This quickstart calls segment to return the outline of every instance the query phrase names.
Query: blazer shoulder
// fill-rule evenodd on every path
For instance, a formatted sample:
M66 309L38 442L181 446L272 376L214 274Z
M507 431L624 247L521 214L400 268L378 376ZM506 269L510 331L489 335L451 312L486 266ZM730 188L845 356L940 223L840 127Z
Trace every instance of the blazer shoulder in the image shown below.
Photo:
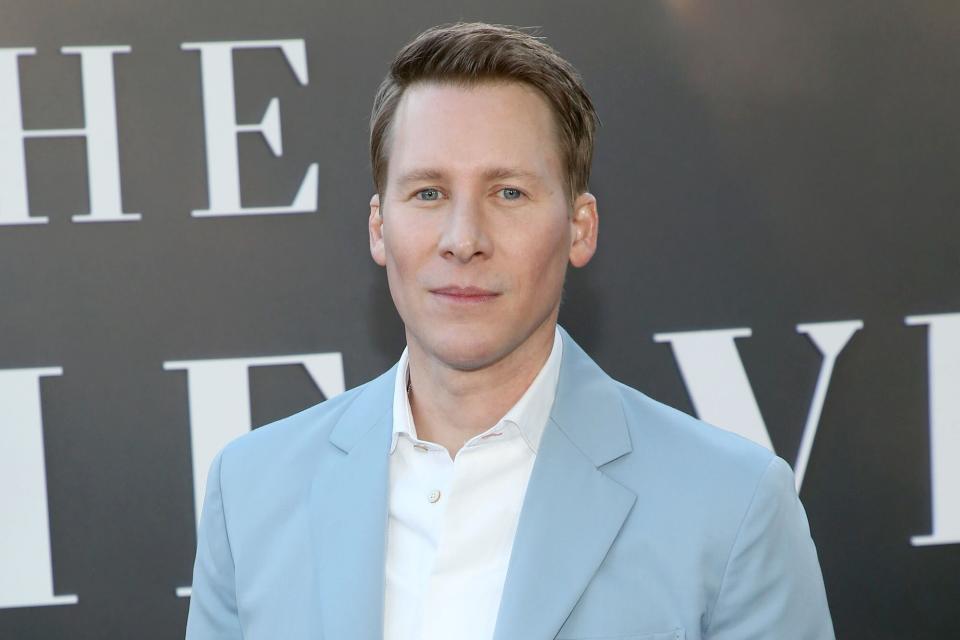
M374 381L370 381L307 408L299 412L267 424L235 438L224 446L221 452L224 466L236 468L272 462L283 464L308 452L319 453L324 445L329 445L329 433L353 404L362 398L366 389Z
M646 519L670 527L671 533L663 554L688 554L699 563L698 573L712 599L718 591L733 545L744 522L760 522L756 514L796 509L799 502L794 486L793 473L788 464L768 449L732 432L716 427L652 399L626 385L619 385L632 452L606 464L604 472L637 494ZM758 500L762 505L751 510Z
M708 637L745 638L760 625L777 631L775 637L833 638L820 571L805 512L796 492L793 471L785 461L761 445L654 400L632 388L617 382L632 451L606 465L603 470L638 495L637 505L643 505L630 531L647 546L654 548L653 557L669 558L669 574L663 582L696 588L696 617Z
M639 391L620 382L615 382L620 392L627 426L634 452L642 459L665 469L681 470L691 479L712 482L722 478L724 483L741 485L743 490L751 492L777 456L770 450L738 434L710 424L651 398Z

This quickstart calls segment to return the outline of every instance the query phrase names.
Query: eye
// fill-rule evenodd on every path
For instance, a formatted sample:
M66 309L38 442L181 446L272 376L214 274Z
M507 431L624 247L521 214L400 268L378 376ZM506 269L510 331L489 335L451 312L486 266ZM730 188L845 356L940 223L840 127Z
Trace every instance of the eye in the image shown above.
M431 188L427 188L416 192L415 197L422 201L434 201L439 199L440 195L439 189Z
M503 195L504 199L509 200L517 200L521 198L524 194L519 189L508 187L500 189L500 191Z

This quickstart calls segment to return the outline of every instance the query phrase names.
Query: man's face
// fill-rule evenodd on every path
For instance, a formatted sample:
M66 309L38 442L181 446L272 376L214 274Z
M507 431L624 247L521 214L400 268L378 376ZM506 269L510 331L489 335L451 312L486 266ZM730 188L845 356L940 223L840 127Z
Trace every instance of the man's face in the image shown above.
M475 370L500 361L536 336L551 332L557 315L567 261L579 267L587 263L595 250L597 222L595 198L585 192L571 205L565 189L566 179L550 107L538 91L523 84L503 82L463 86L429 83L408 87L397 108L392 125L385 193L373 196L369 225L372 257L386 269L392 298L406 327L409 346L446 365L461 370Z

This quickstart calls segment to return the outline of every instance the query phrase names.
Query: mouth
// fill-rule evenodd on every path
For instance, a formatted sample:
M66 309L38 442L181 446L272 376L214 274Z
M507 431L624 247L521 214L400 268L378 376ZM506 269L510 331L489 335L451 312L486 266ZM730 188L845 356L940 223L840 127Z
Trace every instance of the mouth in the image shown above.
M501 294L497 292L471 286L470 287L449 286L430 290L431 294L442 300L453 303L466 304L476 304L491 301Z

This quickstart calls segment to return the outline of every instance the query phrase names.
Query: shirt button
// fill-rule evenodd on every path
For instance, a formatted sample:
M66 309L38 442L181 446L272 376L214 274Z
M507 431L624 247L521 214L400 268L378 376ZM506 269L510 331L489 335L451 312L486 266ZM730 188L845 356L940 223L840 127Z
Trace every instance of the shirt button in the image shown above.
M435 503L439 500L441 496L441 492L438 490L434 490L429 494L428 499L430 503Z

